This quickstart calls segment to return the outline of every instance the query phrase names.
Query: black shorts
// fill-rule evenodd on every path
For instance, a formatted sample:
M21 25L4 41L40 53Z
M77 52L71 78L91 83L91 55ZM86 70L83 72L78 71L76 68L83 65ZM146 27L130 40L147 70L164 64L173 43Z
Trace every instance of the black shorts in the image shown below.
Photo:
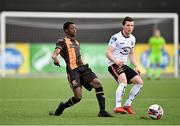
M96 74L93 72L92 71L89 67L87 63L86 65L79 66L79 67L69 71L67 74L68 74L68 80L72 88L75 88L83 86L84 87L88 90L91 91L93 87L92 88L92 84L91 86L90 83L93 79L97 78Z
M118 81L118 77L121 73L125 73L127 79L127 83L131 84L129 83L132 83L130 81L134 76L138 75L135 71L128 66L127 65L123 65L122 67L117 66L119 65L114 64L110 66L109 65L108 70L115 79L117 81Z

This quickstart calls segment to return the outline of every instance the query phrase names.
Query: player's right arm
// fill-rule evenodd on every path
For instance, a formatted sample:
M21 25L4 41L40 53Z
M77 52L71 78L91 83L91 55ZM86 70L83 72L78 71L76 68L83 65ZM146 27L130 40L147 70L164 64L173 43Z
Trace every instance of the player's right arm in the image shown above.
M113 36L110 40L106 53L106 57L113 62L119 66L122 66L124 62L122 61L121 61L115 60L117 59L113 56L112 52L115 50L116 44L116 40L118 40L114 37Z
M62 49L56 48L53 53L52 58L54 61L54 65L55 65L60 67L60 62L59 64L58 56L61 50Z
M54 65L59 66L60 68L60 63L58 59L58 55L60 54L61 50L64 46L64 39L59 39L57 43L56 42L56 47L53 53L52 58L54 61Z

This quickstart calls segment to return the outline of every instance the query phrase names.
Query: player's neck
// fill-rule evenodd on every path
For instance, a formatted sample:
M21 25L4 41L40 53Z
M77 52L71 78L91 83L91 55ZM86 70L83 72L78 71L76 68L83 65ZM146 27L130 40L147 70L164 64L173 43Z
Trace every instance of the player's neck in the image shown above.
M160 38L160 36L155 36L156 38Z
M130 34L125 32L124 31L124 30L121 31L122 35L126 38L129 38L130 36Z
M76 37L71 37L71 36L66 34L66 37L70 39L75 40Z

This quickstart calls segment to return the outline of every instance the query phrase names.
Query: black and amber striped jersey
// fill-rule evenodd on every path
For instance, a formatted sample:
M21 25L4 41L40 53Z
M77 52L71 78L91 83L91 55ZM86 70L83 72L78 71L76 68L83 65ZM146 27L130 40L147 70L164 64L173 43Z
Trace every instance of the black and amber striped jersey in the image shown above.
M78 41L74 39L70 39L70 38L65 37L61 39L58 39L58 42L56 44L56 48L57 48L61 49L60 54L63 58L65 61L67 65L67 71L72 70L78 67L79 66L80 66L84 65L81 57L80 50L80 46Z

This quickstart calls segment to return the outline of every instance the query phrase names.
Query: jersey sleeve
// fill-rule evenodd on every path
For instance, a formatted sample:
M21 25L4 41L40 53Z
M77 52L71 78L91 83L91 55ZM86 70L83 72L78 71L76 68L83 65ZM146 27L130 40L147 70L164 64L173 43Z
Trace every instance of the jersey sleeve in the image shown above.
M116 40L117 42L117 38L114 36L113 35L110 39L109 44L107 45L114 47L115 48L117 44Z
M57 48L62 49L64 47L65 43L63 37L62 39L58 39L58 41L57 41L55 49Z
M131 45L132 43L132 48L134 48L136 42L136 38L134 37L132 42Z

